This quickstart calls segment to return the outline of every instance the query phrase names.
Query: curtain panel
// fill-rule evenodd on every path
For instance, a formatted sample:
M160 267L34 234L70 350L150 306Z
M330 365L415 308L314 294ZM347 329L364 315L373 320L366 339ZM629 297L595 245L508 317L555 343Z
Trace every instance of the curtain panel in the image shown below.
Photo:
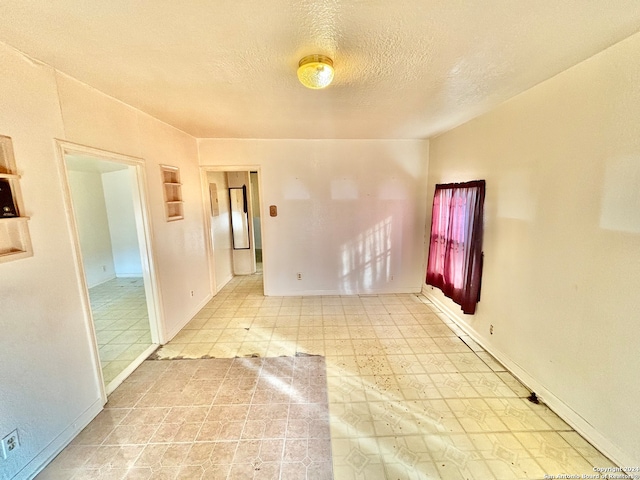
M461 306L464 314L474 314L480 297L482 265L483 211L485 193L485 180L477 180L472 182L436 185L432 210L431 230L426 283L442 290L445 295Z

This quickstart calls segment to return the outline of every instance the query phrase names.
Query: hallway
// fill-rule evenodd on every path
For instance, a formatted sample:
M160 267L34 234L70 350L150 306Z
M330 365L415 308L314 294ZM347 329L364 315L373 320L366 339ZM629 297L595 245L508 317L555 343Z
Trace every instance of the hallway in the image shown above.
M157 351L131 378L111 395L106 409L37 479L122 478L252 479L246 472L235 474L232 466L248 460L238 443L251 424L243 415L235 433L215 440L217 446L235 449L220 457L210 452L209 463L229 462L228 467L209 477L191 455L212 439L199 437L217 404L250 405L260 390L255 382L247 385L244 399L216 387L194 418L175 417L187 391L178 374L189 362L168 359L195 359L199 362L251 363L288 362L312 358L326 361L326 376L317 371L314 378L326 380L334 479L340 480L425 479L543 479L545 474L593 474L593 467L614 466L544 405L534 404L525 399L530 393L508 372L420 295L397 295L326 297L263 297L261 275L235 277L171 342ZM276 468L269 473L256 471L253 478L312 479L326 478L327 471L298 468L297 472ZM158 391L143 381L146 372L159 369L173 371L175 389ZM321 437L300 426L289 409L286 428L269 440L285 440L293 430L310 438ZM147 433L138 438L118 438L113 432L137 417ZM174 433L187 423L192 424L186 437L163 438L160 434L173 414ZM272 382L281 391L288 391L277 374L271 373ZM158 455L152 463L143 452L154 449ZM277 444L285 461L287 450L284 442ZM194 371L189 371L187 381L198 378ZM310 449L302 465L310 465ZM124 447L133 447L123 457ZM261 458L254 452L252 462ZM147 409L147 418L139 410Z

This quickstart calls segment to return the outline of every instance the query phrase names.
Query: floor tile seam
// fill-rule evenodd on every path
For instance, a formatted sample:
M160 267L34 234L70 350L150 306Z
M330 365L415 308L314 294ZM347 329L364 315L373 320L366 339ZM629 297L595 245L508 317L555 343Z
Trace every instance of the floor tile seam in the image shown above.
M83 466L87 464L94 456L98 454L100 447L138 447L143 446L138 453L132 461L132 466L136 462L144 450L146 444L115 444L117 445L109 444L101 444L96 450L93 455L87 458L83 464ZM96 468L100 469L104 467L105 465ZM121 466L117 468L122 468Z
M483 452L487 452L489 450L479 450L475 448L471 449L461 449L455 445L451 445L452 447L457 449L464 453L475 452L479 452L480 458L476 460L485 462L489 460L495 460L482 455ZM542 457L536 457L530 450L523 446L517 450L518 452L523 451L528 454L529 459L535 462L541 470L543 470L541 464L540 466L537 460ZM443 458L434 456L434 452L430 450L426 452L419 452L419 454L427 454L431 458L431 462L435 464L442 462ZM375 439L385 439L392 438L396 439L402 436L396 435L386 435L382 436L376 436ZM379 452L378 456L384 464L385 463L384 456L384 452ZM496 457L495 459L504 461L502 458ZM413 450L408 449L411 453L416 454ZM367 455L371 456L372 454Z
M512 435L522 449L530 452L531 448L524 445L515 435L519 434L523 435L546 434L557 431L539 430L534 431L524 430L492 430L474 431L466 431L430 432L426 433L416 432L390 432L382 434L378 434L362 435L362 431L352 435L346 435L335 438L336 440L347 438L357 440L367 440L385 438L403 439L406 438L415 439L416 437L431 438L442 438L467 436L467 438L475 436L502 435ZM576 453L575 457L579 456L585 458L588 462L589 460L577 449L569 444L565 448L553 447L562 450L571 450ZM472 450L478 450L476 447ZM330 439L334 439L333 435Z
M345 401L333 401L329 400L329 406L351 405L355 404L357 405L366 404L368 405L381 403L386 404L397 404L402 405L408 403L420 401L437 401L456 400L462 400L458 397L453 397L451 398L421 398L390 400L361 400L355 401L351 400ZM449 404L447 402L447 407L451 413L455 413L450 408ZM537 417L544 421L544 419L534 411L533 413L537 415ZM572 429L568 430L564 429L560 431L572 431ZM485 397L476 397L476 399L482 399ZM501 397L511 399L514 397ZM523 401L527 398L522 397ZM497 414L495 410L491 411Z

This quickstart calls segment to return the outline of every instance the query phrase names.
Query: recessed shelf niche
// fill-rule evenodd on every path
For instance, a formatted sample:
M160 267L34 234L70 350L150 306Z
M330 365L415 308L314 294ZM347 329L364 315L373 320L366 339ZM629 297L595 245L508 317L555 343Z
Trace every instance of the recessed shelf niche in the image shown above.
M160 165L161 171L165 204L166 221L173 221L183 219L183 204L179 168L165 165Z
M0 135L0 197L2 205L0 205L0 263L25 258L33 255L28 226L28 218L23 215L24 210L20 188L20 177L17 172L11 137Z

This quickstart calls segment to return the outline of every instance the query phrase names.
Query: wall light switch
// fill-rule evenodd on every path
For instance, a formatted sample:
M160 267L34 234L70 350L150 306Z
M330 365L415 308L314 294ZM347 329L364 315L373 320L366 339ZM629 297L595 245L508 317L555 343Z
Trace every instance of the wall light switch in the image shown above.
M272 204L269 208L270 216L272 217L276 217L277 215L277 206L273 205Z

